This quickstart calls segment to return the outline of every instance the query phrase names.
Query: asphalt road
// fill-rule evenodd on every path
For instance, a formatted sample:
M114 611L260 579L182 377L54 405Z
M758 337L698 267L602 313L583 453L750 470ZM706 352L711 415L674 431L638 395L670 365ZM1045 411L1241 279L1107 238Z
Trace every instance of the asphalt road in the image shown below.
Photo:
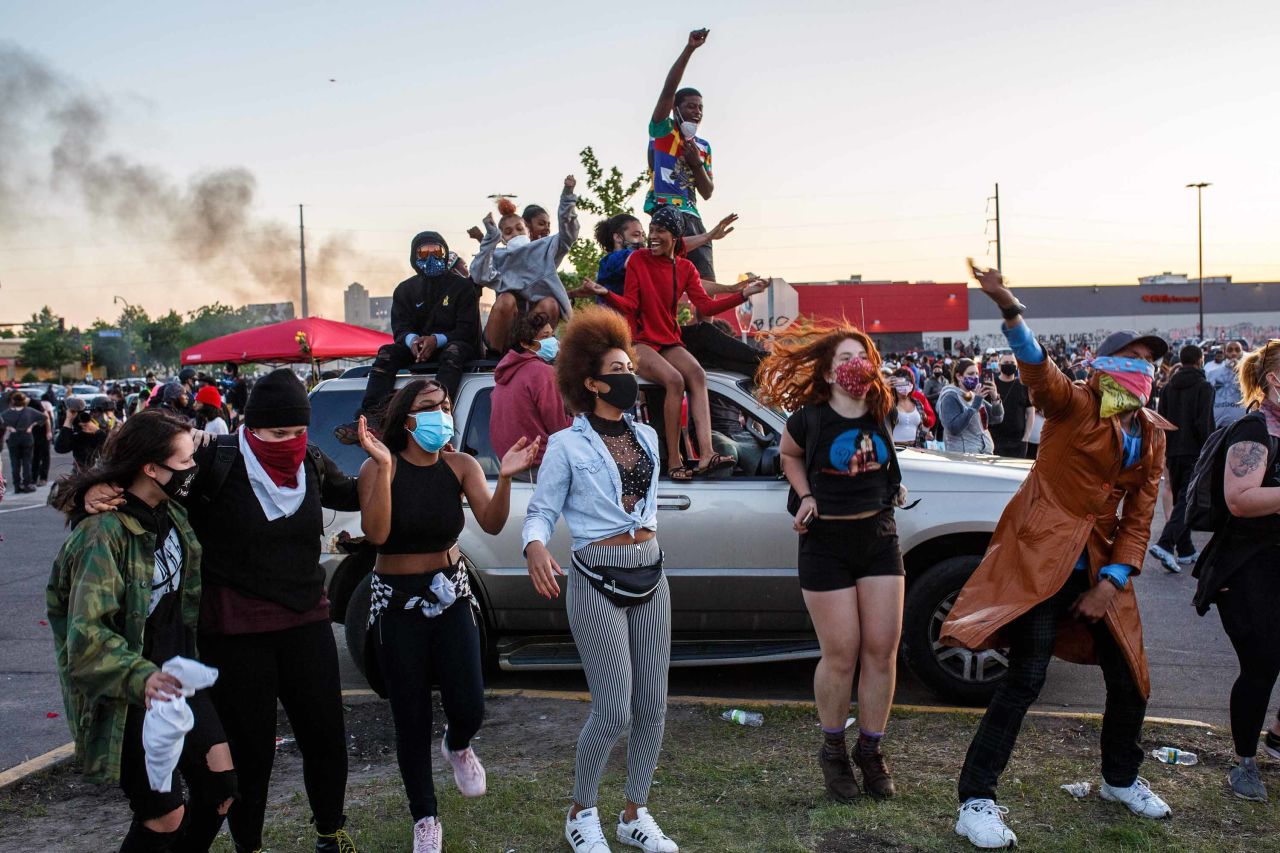
M0 771L61 745L69 740L53 657L51 636L45 621L44 590L51 564L66 534L61 516L44 505L45 489L34 495L8 495L0 505L0 676ZM1143 618L1153 687L1149 715L1199 720L1221 726L1226 726L1228 693L1237 673L1235 656L1214 612L1199 619L1190 605L1195 581L1188 574L1169 575L1151 559L1136 582ZM670 691L674 695L811 699L812 662L799 663L672 670ZM1101 711L1106 695L1098 669L1055 661L1037 707L1052 710ZM586 689L582 674L574 672L502 673L489 686L575 691ZM902 667L896 697L898 704L937 704L931 694ZM342 659L344 688L367 687L347 655L341 627L335 626ZM64 456L55 460L55 471L68 465Z

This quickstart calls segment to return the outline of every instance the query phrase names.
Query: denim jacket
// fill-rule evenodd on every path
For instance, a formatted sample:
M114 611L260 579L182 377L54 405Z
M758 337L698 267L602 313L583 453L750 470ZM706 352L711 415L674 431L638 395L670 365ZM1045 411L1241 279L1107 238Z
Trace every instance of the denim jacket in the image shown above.
M524 522L522 537L524 549L533 541L549 542L562 513L572 535L574 552L592 543L623 533L631 533L640 528L656 530L656 492L660 465L657 434L650 426L637 422L628 414L623 416L653 463L654 472L646 494L629 514L622 507L622 484L617 464L585 415L579 413L569 427L550 436L537 478L537 485Z

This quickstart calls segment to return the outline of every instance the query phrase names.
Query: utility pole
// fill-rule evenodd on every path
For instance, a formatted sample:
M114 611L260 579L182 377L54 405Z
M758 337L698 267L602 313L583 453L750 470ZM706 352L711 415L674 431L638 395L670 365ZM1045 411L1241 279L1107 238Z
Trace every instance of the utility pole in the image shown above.
M994 240L988 240L988 250L993 242L996 249L997 271L1002 271L1002 253L999 190L998 181L994 186L994 195L986 200L989 202L994 202L994 217L987 218L987 225L994 223L995 229L995 235Z
M1202 342L1204 337L1204 286L1203 263L1202 216L1202 208L1201 197L1202 189L1212 185L1208 182L1188 183L1185 188L1197 188L1197 231L1198 253L1198 274L1199 296L1198 302L1199 312L1199 336Z
M299 204L300 263L301 303L301 314L303 319L309 317L308 302L306 269L305 246L305 236L303 216L303 205Z

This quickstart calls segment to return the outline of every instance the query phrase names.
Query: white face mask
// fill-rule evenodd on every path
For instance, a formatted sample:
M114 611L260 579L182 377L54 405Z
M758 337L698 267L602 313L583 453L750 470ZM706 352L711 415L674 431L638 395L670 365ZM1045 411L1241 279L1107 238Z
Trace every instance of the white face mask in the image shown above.
M530 243L530 237L526 234L517 234L508 239L506 243L506 248L516 248Z
M680 121L680 130L683 136L687 139L691 139L695 137L699 126L697 122L689 121Z

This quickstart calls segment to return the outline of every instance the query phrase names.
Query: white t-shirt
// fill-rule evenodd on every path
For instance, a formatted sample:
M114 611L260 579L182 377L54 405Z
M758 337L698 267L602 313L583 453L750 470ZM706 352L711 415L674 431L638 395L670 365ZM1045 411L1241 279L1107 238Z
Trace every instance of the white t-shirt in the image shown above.
M229 429L225 420L221 417L216 417L206 423L203 431L211 435L225 435L229 434Z

